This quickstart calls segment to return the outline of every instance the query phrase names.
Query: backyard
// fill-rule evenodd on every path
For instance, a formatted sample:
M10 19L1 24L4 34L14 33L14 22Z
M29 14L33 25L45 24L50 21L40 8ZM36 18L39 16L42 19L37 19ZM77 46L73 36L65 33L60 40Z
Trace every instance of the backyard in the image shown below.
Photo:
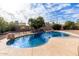
M42 3L38 4L40 3L34 4L33 3L26 6L29 6L25 8L24 9L17 12L15 12L15 14L10 13L2 11L0 12L2 12L0 16L0 55L11 56L15 55L16 56L79 56L79 18L78 9L79 11L78 7L79 5L77 4L55 4L51 3L53 4ZM61 6L62 8L57 8L59 7ZM54 8L57 10L52 9ZM58 7L56 8L54 7ZM5 16L6 15L8 16Z
M0 37L0 46L1 44L0 49L0 55L29 55L31 56L36 55L40 55L38 56L42 55L46 56L47 55L51 56L54 55L52 56L57 55L62 55L60 56L65 55L69 56L71 55L75 56L79 55L79 38L78 40L79 36L78 37L79 33L78 26L74 26L72 25L77 25L78 23L78 22L76 23L68 21L65 23L63 28L61 28L62 26L61 24L51 23L53 24L48 23L47 22L45 27L45 24L44 19L41 17L36 18L40 20L39 21L35 20L33 21L32 17L30 20L29 18L29 23L30 27L29 25L27 29L27 26L24 24L19 25L18 23L16 27L16 23L11 23L9 26L8 23L3 21L3 19L1 20L0 18L0 24L1 24L0 28L2 29L0 32L1 32ZM7 35L10 33L14 33L16 39L16 37L18 37L26 35L35 33L39 33L41 31L37 29L43 29L44 32L57 31L55 32L60 31L64 32L62 31L66 32L74 34L75 35L71 35L67 37L58 37L50 38L46 44L39 46L31 48L15 48L15 47L13 48L9 46L6 45L6 42L11 39L7 39ZM6 24L8 25L6 27L5 23ZM3 24L4 22L5 24ZM48 28L49 26L49 30ZM64 28L65 26L65 30ZM18 28L20 29L17 29Z

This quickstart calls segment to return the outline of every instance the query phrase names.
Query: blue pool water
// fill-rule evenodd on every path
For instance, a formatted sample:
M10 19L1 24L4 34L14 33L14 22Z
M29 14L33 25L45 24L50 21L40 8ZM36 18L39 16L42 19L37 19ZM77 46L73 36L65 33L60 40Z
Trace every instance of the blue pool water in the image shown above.
M68 34L60 32L55 32L51 31L53 32L43 32L35 34L27 35L13 39L14 40L9 40L7 43L7 45L11 46L11 47L24 48L36 47L44 44L47 42L48 42L49 39L55 37L59 37L70 36Z

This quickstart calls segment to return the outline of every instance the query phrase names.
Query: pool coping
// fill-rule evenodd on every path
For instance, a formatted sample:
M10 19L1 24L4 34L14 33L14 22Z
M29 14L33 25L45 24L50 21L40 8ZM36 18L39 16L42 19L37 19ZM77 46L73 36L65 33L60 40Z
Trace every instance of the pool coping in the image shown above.
M72 33L64 31L52 30L50 31L44 31L47 32L62 32L68 34L79 37L77 34ZM15 37L14 39L26 36L36 34L38 33L29 33L31 34L26 34L19 36Z
M79 37L79 35L77 34L66 31L59 31L57 32L61 32L69 34L76 37Z

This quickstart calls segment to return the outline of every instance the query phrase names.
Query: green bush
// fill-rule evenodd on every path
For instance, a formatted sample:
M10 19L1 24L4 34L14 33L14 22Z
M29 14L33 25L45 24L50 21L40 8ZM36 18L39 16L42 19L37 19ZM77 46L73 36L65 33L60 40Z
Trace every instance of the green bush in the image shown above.
M55 30L60 30L61 29L61 25L59 24L53 24L52 28Z
M77 29L77 27L74 22L70 21L69 21L65 22L65 23L63 27L65 30L73 30Z
M0 33L3 33L7 31L8 27L8 22L5 21L3 17L0 17Z

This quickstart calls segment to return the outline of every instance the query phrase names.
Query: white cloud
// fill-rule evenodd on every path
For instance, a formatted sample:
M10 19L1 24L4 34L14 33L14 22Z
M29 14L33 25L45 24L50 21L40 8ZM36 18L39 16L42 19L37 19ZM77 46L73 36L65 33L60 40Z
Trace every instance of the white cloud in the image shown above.
M69 4L58 4L60 5L56 8L60 9L71 5Z
M65 7L70 6L70 4L65 4L61 3L63 4L59 4L57 5L52 7L52 5L48 4L51 6L48 6L48 10L49 12L59 10Z
M71 17L79 18L79 14L75 14Z
M26 1L24 0L0 0L0 8L2 8L2 9L7 11L10 12L14 12L20 10L22 8Z
M47 19L56 19L56 17L55 16L53 16L54 14L51 14L49 12L53 11L53 12L57 10L59 10L68 6L70 6L70 4L59 4L57 6L53 6L53 5L55 5L56 3L53 4L51 5L51 4L46 5L46 6L48 9L45 9L45 7L42 4L38 4L38 6L36 8L33 8L33 9L31 8L31 3L26 3L26 1L25 0L5 0L5 3L4 0L0 1L0 8L2 8L2 10L4 10L7 11L9 13L12 14L12 15L9 15L6 12L0 12L0 15L4 16L5 18L9 19L7 21L12 21L10 20L11 19L13 20L14 19L14 20L19 20L19 21L26 22L27 23L28 22L28 19L29 17L37 17L37 16L41 16L41 15L46 18L45 19L47 20ZM65 14L69 14L69 13L75 13L77 10L74 9L69 9L68 10L66 9L66 10L61 10L62 12L64 12ZM63 17L68 18L69 16L68 15L63 15ZM75 15L73 17L77 17L77 15L76 16ZM53 7L52 7L53 6ZM49 14L48 14L49 13ZM12 16L13 15L13 16ZM59 16L58 17L59 17Z
M13 5L12 7L13 4L9 5L11 6L8 5L5 6L5 4L3 4L4 6L2 6L1 10L0 8L0 16L5 17L3 18L8 19L5 21L9 21L8 22L17 20L20 21L24 21L25 23L26 20L22 14L19 12L22 10L26 10L27 12L26 11L26 16L30 13L32 12L28 10L30 10L30 4L27 3L27 4L22 3L24 4L21 6L21 1L17 6L15 2L14 7ZM0 3L1 3L1 2L0 1ZM8 2L7 1L7 3L8 3ZM16 5L16 6L15 7L15 5ZM18 9L19 8L21 9ZM12 1L13 1L13 0L12 0ZM13 2L13 3L14 3L14 2Z
M68 9L62 10L60 11L64 13L64 14L75 13L76 11L75 10L71 8L72 9Z
M79 3L78 5L75 6L79 7Z

